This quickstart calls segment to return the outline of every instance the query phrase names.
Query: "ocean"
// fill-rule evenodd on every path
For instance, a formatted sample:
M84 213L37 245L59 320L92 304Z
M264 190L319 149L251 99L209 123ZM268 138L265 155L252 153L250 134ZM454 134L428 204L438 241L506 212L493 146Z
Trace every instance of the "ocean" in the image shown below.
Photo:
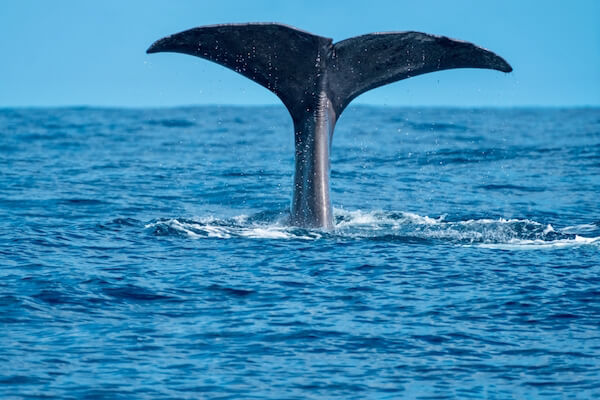
M0 397L4 399L73 398L105 399L204 398L293 399L598 398L600 390L600 108L561 109L486 109L350 107L339 120L332 145L331 176L335 223L333 232L288 226L293 174L293 131L291 119L282 106L256 107L207 106L152 109L53 108L0 110Z

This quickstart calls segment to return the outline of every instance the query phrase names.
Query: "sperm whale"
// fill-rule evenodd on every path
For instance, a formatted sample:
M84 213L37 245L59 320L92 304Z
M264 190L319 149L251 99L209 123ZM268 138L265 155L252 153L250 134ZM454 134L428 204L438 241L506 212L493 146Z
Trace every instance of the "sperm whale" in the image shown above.
M231 69L267 88L278 96L288 110L293 120L295 139L295 168L293 194L291 209L291 223L301 227L330 229L334 226L330 193L330 153L334 129L339 116L353 99L368 90L400 80L435 71L459 68L477 68L511 72L512 68L504 59L492 52L467 42L414 31L400 32L372 33L346 39L334 44L332 39L320 36L289 26L277 23L246 23L213 25L194 28L159 39L147 49L147 53L170 52L187 54L207 59Z

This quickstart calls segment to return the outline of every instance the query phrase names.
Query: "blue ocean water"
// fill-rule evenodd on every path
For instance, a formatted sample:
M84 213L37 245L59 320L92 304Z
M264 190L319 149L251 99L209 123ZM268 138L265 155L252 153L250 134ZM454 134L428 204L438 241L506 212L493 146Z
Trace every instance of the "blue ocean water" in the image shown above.
M440 109L353 107L338 122L332 150L332 195L336 219L334 231L308 230L287 226L293 174L292 122L283 107L212 107L164 109L0 109L0 398L273 398L321 399L338 398L600 398L600 109Z

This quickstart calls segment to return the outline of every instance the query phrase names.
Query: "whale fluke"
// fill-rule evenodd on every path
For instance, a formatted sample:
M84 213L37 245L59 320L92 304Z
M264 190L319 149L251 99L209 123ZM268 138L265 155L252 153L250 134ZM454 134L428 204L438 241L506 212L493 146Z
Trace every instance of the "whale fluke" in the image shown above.
M330 67L331 72L331 86L335 108L340 112L357 96L367 91L396 81L431 72L450 69L465 68L493 69L505 72L511 72L512 68L506 61L494 53L468 42L451 39L447 37L409 31L405 32L375 33L355 37L338 42L333 47L333 54Z
M207 26L192 29L166 37L157 41L148 49L146 53L169 52L176 52L204 58L229 68L258 83L276 94L293 115L297 107L302 109L300 104L307 96L307 91L315 92L320 79L316 71L319 58L325 59L331 47L332 39L311 34L282 24L260 23L251 24L231 24Z
M397 32L368 34L333 43L332 39L315 35L286 25L274 23L249 23L205 26L184 31L161 39L152 44L146 53L175 52L198 56L225 66L264 86L279 97L291 114L295 131L295 171L291 218L293 224L306 227L333 227L333 220L329 195L329 154L335 124L341 113L354 98L371 89L400 80L426 73L455 68L483 68L509 72L513 70L505 60L492 52L467 42L418 32Z

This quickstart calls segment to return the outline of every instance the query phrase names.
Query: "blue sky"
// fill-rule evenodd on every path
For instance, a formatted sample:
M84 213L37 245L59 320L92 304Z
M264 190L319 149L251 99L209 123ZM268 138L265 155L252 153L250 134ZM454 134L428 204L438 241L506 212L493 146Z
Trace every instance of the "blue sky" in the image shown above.
M444 35L473 42L496 52L510 62L515 71L510 74L480 70L455 70L423 75L368 92L356 99L354 103L417 106L455 105L460 106L600 106L600 1L428 1L322 1L229 1L195 1L114 0L93 1L55 0L9 0L0 2L0 52L3 56L0 65L0 107L84 105L111 106L167 106L201 104L277 104L279 100L267 90L227 69L198 58L176 54L145 54L146 49L155 39L196 26L230 22L269 21L283 22L338 41L356 35L378 31L414 30Z

